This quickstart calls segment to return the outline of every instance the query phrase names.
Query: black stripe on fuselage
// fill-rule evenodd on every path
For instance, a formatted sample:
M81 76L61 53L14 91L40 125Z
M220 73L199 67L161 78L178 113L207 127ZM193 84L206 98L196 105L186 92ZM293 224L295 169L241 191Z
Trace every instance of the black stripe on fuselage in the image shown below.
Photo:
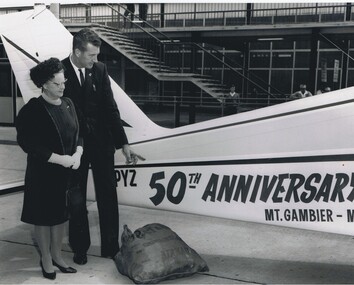
M267 158L242 159L226 160L204 161L193 161L177 162L155 163L146 164L128 165L116 165L115 168L144 168L167 167L179 167L202 166L211 166L234 165L246 165L269 164L306 163L337 162L354 161L354 154L341 154L339 155L327 155L309 156L289 157Z
M22 48L16 44L12 41L7 38L8 37L3 36L9 44L10 44L19 51L32 60L36 63L38 64L40 62L39 60L35 58L30 54Z
M201 129L170 135L155 138L148 140L131 143L133 145L166 139L177 137L205 132L213 130L221 129L239 125L243 125L256 122L283 117L291 115L299 114L317 110L325 109L328 108L347 104L354 103L354 99L349 99L351 100L347 100L328 104L297 110L273 115L256 118L228 124L220 125L212 127Z

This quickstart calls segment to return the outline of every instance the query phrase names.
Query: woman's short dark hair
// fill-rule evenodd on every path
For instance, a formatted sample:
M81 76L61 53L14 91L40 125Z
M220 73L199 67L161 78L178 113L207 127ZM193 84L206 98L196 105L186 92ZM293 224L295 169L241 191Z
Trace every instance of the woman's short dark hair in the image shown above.
M100 47L101 45L101 40L97 34L92 30L88 28L83 28L85 29L82 29L74 35L73 40L73 50L78 49L82 51L86 51L87 44L90 43L96 47Z
M39 63L38 65L30 69L30 77L31 79L38 88L40 88L48 81L53 78L55 74L60 72L64 70L64 67L60 60L56 58L51 57L49 59Z

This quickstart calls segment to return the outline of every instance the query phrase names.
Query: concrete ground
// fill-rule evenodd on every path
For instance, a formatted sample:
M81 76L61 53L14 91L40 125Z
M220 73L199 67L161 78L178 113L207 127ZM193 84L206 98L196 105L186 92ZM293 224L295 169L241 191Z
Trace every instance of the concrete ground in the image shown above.
M354 284L354 237L287 228L180 213L132 207L120 204L120 228L126 223L132 231L149 223L160 223L170 227L191 247L197 251L208 264L210 271L183 278L161 282L163 284L239 284L243 283L260 284ZM99 257L100 243L96 202L88 202L92 246L88 253L88 264L81 266L72 263L72 255L66 235L63 246L63 253L67 262L79 271L75 274L63 274L57 271L57 278L53 281L43 278L39 265L39 255L33 235L33 227L20 221L23 193L16 192L0 195L0 284L134 284L131 280L119 273L113 260ZM13 128L3 127L0 131L0 186L14 184L23 179L25 164L25 156L15 143L15 133ZM5 192L0 187L0 194Z

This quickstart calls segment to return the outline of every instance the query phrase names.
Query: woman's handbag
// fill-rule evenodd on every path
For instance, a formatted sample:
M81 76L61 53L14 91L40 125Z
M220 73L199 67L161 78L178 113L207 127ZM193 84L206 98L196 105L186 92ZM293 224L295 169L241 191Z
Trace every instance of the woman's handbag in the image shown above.
M86 209L86 202L83 196L83 193L81 192L79 184L77 182L73 183L74 181L73 177L74 175L73 174L70 180L69 179L69 184L68 188L66 192L66 204L68 212L69 218L74 214L82 210Z

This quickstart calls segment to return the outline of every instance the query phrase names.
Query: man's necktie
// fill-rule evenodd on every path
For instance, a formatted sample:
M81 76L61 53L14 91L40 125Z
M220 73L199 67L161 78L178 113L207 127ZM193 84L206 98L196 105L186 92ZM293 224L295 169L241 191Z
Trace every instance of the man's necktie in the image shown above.
M78 69L80 74L81 87L82 86L84 86L85 80L84 76L83 75L82 69Z

